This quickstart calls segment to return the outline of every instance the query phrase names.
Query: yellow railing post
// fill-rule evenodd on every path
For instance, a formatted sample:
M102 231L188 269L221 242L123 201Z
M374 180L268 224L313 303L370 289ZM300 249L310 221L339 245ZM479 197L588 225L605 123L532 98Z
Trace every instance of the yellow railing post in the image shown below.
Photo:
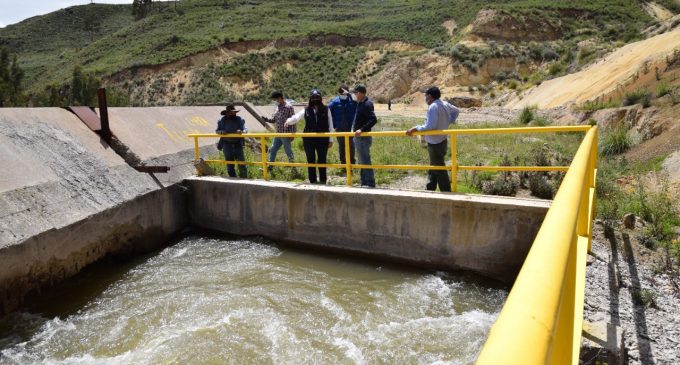
M265 137L261 135L260 139L260 143L261 151L263 176L264 180L269 180L267 163L266 148Z
M195 156L195 161L197 161L200 159L199 148L199 144L198 137L196 136L192 137L194 138Z
M451 179L451 191L456 193L457 189L457 173L458 169L457 156L457 133L451 132L450 136L451 142L451 157L452 161L451 174L452 172Z
M352 137L346 136L344 139L345 156L346 162L345 160L346 166L346 182L347 186L352 186L352 179L351 158L352 152L350 149L350 138Z

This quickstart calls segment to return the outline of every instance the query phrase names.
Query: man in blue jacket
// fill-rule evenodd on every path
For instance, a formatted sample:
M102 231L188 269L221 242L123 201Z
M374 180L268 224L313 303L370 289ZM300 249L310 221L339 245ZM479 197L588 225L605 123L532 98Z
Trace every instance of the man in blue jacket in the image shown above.
M236 115L239 111L232 105L228 105L225 110L221 111L222 117L218 120L216 134L237 134L246 133L247 129L245 125L245 120ZM234 137L222 137L218 143L217 148L223 151L226 161L245 161L244 150L244 138ZM227 164L227 171L229 177L236 177L236 173L234 164ZM245 165L239 165L239 178L247 178L247 169Z
M349 89L346 85L342 84L338 90L338 96L331 100L328 107L332 115L333 125L334 131L339 132L347 132L351 131L357 104L350 96ZM345 138L344 137L338 137L339 156L341 164L346 164ZM351 164L356 164L355 153L354 139L349 137L350 150L349 152Z
M365 132L370 132L372 128L377 122L377 118L374 111L374 106L372 102L366 94L368 89L363 85L357 85L354 89L354 95L357 102L357 106L353 124L353 130L355 133L355 144L358 155L359 163L363 165L371 165L370 148L372 144L372 137L364 137L360 135ZM375 187L374 169L361 169L361 186L371 188Z

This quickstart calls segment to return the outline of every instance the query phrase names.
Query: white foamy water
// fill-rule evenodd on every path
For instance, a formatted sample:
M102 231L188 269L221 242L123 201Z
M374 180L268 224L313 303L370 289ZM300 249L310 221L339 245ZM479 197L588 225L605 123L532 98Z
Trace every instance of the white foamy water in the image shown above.
M236 241L190 237L104 281L103 287L83 303L71 306L57 316L50 314L50 304L38 306L39 310L12 314L0 323L0 364L441 364L473 364L507 294L504 290L490 287L468 276L422 272L326 255L319 256L247 240Z

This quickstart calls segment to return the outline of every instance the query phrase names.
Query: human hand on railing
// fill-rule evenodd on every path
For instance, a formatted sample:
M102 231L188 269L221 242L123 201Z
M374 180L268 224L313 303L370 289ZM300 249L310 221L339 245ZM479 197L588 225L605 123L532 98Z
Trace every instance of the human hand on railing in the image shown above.
M362 130L360 129L358 130L356 130L355 133L355 137L360 137L360 136L362 132Z
M406 135L411 136L416 130L417 132L417 128L415 127L413 127L411 128L406 131Z
M234 133L238 134L242 134L243 132L243 131L239 129L240 130L238 130Z

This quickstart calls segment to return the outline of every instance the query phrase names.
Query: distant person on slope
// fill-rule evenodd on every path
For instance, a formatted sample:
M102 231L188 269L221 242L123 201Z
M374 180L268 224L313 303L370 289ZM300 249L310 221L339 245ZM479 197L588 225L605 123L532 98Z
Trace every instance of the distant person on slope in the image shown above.
M426 117L425 124L413 127L406 131L406 135L411 135L417 131L442 130L448 129L448 124L455 123L459 113L459 109L447 102L440 100L441 96L440 90L436 87L430 87L425 93L425 101L429 105ZM435 166L445 166L445 158L447 151L447 135L429 135L423 137L427 143L430 165ZM443 170L428 170L428 182L426 186L426 190L435 191L439 185L440 192L451 192L451 187L448 172Z
M304 118L305 122L304 133L327 133L330 131L329 126L333 124L331 114L327 106L323 105L321 92L317 89L313 89L310 94L308 106L303 110L299 112L287 119L284 125L288 127L294 125ZM307 162L311 164L325 164L327 159L327 154L328 150L332 145L332 140L328 137L303 137L303 144L306 154ZM308 176L310 183L317 184L317 167L308 167ZM327 180L326 167L318 167L319 183L326 184Z
M277 133L296 133L296 125L286 126L285 124L286 120L294 115L294 108L284 98L282 91L274 91L271 95L271 99L275 101L277 108L270 121L271 123L275 123L275 129ZM294 161L294 156L291 144L293 138L285 137L274 137L268 160L270 162L276 161L277 153L282 145L290 163ZM274 166L269 166L270 171Z
M222 117L218 120L216 134L239 134L247 132L244 119L236 115L239 111L232 105L228 105L225 110L221 111ZM223 151L226 161L245 161L244 150L245 138L231 137L222 137L218 143L217 148ZM239 178L247 178L247 169L245 165L238 165ZM236 172L233 164L227 164L227 171L229 177L236 177Z
M374 106L372 102L366 94L368 89L363 85L357 85L354 89L354 96L358 104L357 105L356 113L353 124L353 130L355 133L355 144L358 155L359 163L363 165L371 165L370 149L372 144L372 137L361 137L362 132L370 132L372 127L377 123L377 118L374 111ZM361 177L361 186L371 188L375 187L374 169L361 169L360 175Z
M357 103L350 98L349 88L343 84L338 88L338 96L328 103L328 107L331 112L334 131L339 132L350 132L356 111ZM345 137L337 137L338 145L340 164L346 164L346 159L347 151L345 151ZM355 153L354 139L349 137L349 154L351 164L356 164Z

